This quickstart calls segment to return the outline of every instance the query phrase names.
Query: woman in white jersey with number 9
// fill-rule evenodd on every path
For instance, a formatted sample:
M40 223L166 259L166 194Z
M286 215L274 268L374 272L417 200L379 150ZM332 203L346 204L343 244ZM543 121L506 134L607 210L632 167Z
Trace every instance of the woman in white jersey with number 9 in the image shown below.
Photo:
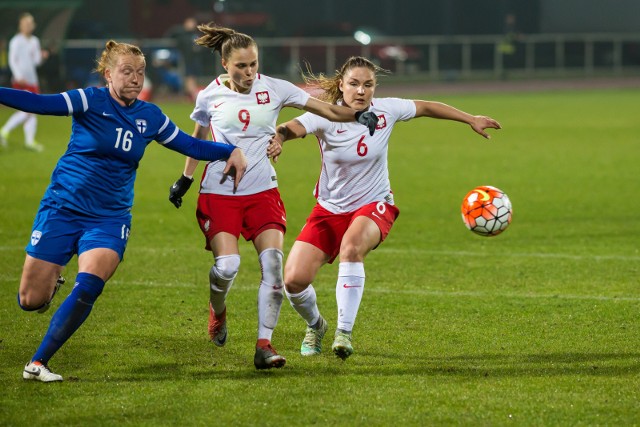
M339 122L359 122L358 126L373 134L378 118L372 113L358 112L348 107L335 105L310 97L305 91L286 81L272 78L258 73L258 52L256 43L250 36L212 24L197 26L203 35L195 41L220 53L223 67L228 74L221 75L198 94L191 118L196 122L193 135L205 138L210 132L214 141L230 143L242 149L249 161L243 180L234 189L234 182L223 177L224 162L212 162L207 164L202 178L196 216L206 240L206 250L212 250L215 262L209 273L210 293L210 312L208 330L211 339L217 347L225 345L227 338L227 313L225 300L240 266L240 258L238 241L240 234L248 241L252 241L258 254L262 275L258 293L258 337L253 364L258 369L282 368L286 361L271 345L272 334L278 319L283 296L282 259L283 236L286 229L286 213L277 188L277 176L268 158L280 155L281 147L277 141L272 141L279 111L286 106L296 107ZM183 174L170 189L170 201L178 208L191 183L198 161L188 157Z
M333 77L307 75L306 82L324 91L322 99L363 111L373 112L379 118L375 134L369 136L359 128L345 123L333 123L316 115L307 113L278 127L274 140L281 144L287 140L314 134L318 138L322 157L322 169L315 191L317 202L288 256L285 268L285 290L292 306L307 323L307 331L301 346L301 354L307 356L320 354L323 337L329 326L317 308L315 289L311 284L320 268L326 263L332 263L339 254L340 260L336 293L338 312L337 326L332 351L344 360L353 353L351 334L363 292L365 280L364 257L385 239L399 213L394 203L388 175L387 150L390 134L396 122L425 117L453 120L469 124L474 131L488 139L487 128L501 129L499 123L485 116L474 116L438 102L392 98L373 98L378 74L382 70L364 57L350 57Z

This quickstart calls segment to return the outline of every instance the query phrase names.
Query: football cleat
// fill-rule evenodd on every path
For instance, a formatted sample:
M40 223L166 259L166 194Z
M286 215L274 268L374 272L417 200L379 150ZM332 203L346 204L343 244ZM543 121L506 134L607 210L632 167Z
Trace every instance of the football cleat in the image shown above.
M350 333L346 333L341 331L336 331L333 344L332 346L332 350L335 355L345 361L353 352L353 348L351 342L352 338Z
M318 328L316 329L308 326L306 329L306 333L301 346L300 352L302 356L309 356L318 355L321 353L322 345L322 340L328 328L328 324L324 318L321 315L318 322Z
M42 314L48 310L54 297L60 288L66 281L63 276L59 276L56 282L53 293L52 294L50 299L41 307L37 310L37 312Z
M35 141L29 144L25 144L25 148L32 151L37 152L41 152L44 150L44 146Z
M211 340L216 346L221 347L225 345L227 338L226 313L226 307L220 316L216 316L216 315L210 303L209 305L210 309L208 325L208 332Z
M6 148L8 145L9 132L7 131L0 131L0 145L2 148Z
M284 366L286 362L285 358L277 353L270 343L262 346L256 346L256 351L254 357L254 363L255 367L259 370L275 368L280 368Z
M63 377L57 374L51 372L49 368L44 364L38 361L33 361L28 363L25 367L23 371L23 379L28 380L37 380L43 382L48 382L63 381Z

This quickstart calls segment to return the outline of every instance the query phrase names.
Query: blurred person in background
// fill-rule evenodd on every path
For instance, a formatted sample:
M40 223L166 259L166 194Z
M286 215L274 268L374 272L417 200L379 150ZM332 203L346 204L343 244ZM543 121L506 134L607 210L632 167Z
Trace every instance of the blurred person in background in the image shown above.
M71 90L60 94L41 95L17 89L0 88L0 103L30 113L72 117L72 130L66 152L59 159L34 221L17 297L19 306L26 311L45 312L64 280L59 274L75 254L78 258L78 272L73 289L51 318L49 328L35 353L23 370L23 379L47 382L62 381L62 376L51 372L47 363L88 317L97 299L123 259L130 232L136 171L148 145L154 140L165 147L183 154L208 161L227 159L223 174L234 173L234 185L240 181L247 164L244 154L235 146L196 139L184 133L155 105L137 99L143 86L146 63L143 53L137 46L110 40L106 44L95 70L106 80L106 87Z
M24 13L19 17L18 33L10 39L8 50L8 61L12 76L12 88L26 90L36 94L40 92L38 77L36 68L47 58L48 52L41 49L40 41L33 33L36 26L33 16L29 13ZM0 130L0 143L3 148L7 146L10 133L17 126L23 123L24 135L25 148L38 152L43 150L43 146L35 140L37 129L37 120L36 115L21 111L16 111L8 120Z
M504 22L503 38L498 47L498 49L502 57L502 65L501 80L507 80L508 76L508 71L515 66L515 61L518 43L522 40L522 36L519 32L517 26L517 19L514 13L509 12L505 15Z
M278 190L277 175L268 157L277 157L281 148L279 144L270 144L280 109L288 106L309 111L331 120L342 122L359 122L356 127L374 132L377 119L375 115L318 100L290 82L269 77L259 73L258 48L256 42L248 35L212 23L198 26L203 35L195 42L220 53L222 66L228 74L220 75L198 94L191 118L196 122L193 136L204 139L209 133L217 141L232 143L243 149L248 157L247 174L239 186L223 176L223 164L217 162L207 163L201 182L196 214L197 220L205 239L205 248L213 252L214 264L209 272L209 314L208 333L215 346L224 346L227 340L227 314L226 297L240 268L240 255L238 241L240 235L252 242L257 252L262 275L258 291L258 331L253 364L258 369L281 368L287 360L273 348L271 341L278 319L283 298L283 241L286 228L286 212ZM181 206L182 198L190 187L198 161L188 158L181 176L170 189L169 200L177 207Z
M189 96L192 101L195 101L199 89L197 81L197 77L202 74L202 65L200 59L200 52L202 48L194 42L199 36L197 29L197 20L193 17L187 17L181 26L170 32L170 36L175 40L177 49L180 53L180 57L184 92Z
M305 80L310 86L323 92L320 98L332 103L347 106L359 111L373 112L379 119L375 134L367 135L360 127L347 123L334 123L311 113L306 113L279 126L272 142L281 145L284 141L313 134L317 137L321 149L322 170L314 191L317 202L289 253L285 267L285 292L292 306L308 325L301 347L301 355L308 356L320 354L324 335L328 329L328 323L320 313L312 284L321 266L340 258L336 288L338 315L332 351L343 360L353 353L352 332L364 289L365 279L364 258L384 241L399 214L390 186L387 155L389 140L395 123L421 117L427 117L457 121L468 124L474 132L488 139L487 128L500 129L500 123L488 117L471 115L440 102L391 98L374 98L378 72L384 71L364 57L350 57L333 77L306 75Z

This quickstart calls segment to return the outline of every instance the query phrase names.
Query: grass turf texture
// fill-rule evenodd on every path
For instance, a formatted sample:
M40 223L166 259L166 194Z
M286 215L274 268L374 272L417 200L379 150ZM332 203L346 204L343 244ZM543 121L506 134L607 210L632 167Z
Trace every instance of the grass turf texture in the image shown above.
M640 420L638 379L640 372L638 213L638 147L637 90L592 91L436 97L466 111L491 115L505 126L487 142L459 123L423 119L397 125L390 144L391 183L401 214L386 242L366 259L366 289L354 333L355 354L344 363L331 355L330 346L336 316L335 291L336 265L323 267L315 283L321 311L331 324L321 357L303 359L298 353L305 326L285 300L273 343L289 360L283 369L258 373L251 364L256 331L256 297L260 273L254 249L242 241L242 267L228 300L230 337L226 347L219 350L207 341L207 275L211 262L193 216L197 191L193 188L179 211L168 202L168 187L182 172L183 156L152 145L140 165L131 238L125 260L103 292L87 322L51 360L52 369L65 377L65 383L45 384L22 381L21 370L38 345L54 310L70 291L77 267L74 259L65 272L68 280L46 315L21 312L14 300L33 217L56 161L66 148L70 119L40 116L38 137L47 149L39 155L23 149L21 131L13 132L9 148L0 154L0 225L0 425L200 425L213 422L220 425L455 424L482 425L632 425ZM320 166L315 137L288 142L277 166L290 226L284 247L286 254L314 203L311 192ZM495 238L478 237L465 229L458 212L462 198L473 186L494 185L508 193L514 205L514 221L506 232ZM184 130L191 131L190 105L173 104L162 107ZM4 121L12 110L1 108L0 121ZM282 119L295 116L296 110L284 110Z

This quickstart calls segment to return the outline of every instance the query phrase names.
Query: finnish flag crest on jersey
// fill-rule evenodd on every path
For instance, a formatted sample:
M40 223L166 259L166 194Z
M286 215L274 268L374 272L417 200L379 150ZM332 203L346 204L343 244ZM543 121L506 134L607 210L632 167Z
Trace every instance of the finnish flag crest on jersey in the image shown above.
M32 232L31 239L31 245L33 246L37 245L40 240L42 235L41 231L36 230Z
M146 120L142 119L136 119L135 122L136 122L136 126L138 130L143 135L147 128L147 124Z

